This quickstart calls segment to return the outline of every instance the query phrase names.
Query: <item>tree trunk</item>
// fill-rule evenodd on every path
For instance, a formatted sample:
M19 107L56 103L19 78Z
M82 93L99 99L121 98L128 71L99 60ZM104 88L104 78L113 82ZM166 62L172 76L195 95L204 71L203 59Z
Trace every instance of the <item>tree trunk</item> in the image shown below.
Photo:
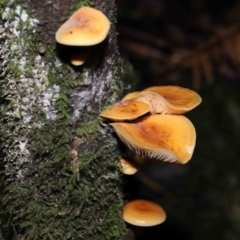
M89 0L56 0L52 1L44 0L26 0L18 1L0 0L1 18L0 23L0 48L1 56L0 60L1 100L1 136L0 187L1 191L0 206L0 239L81 239L92 240L123 239L126 231L125 226L120 214L123 202L122 189L122 184L117 164L120 155L116 139L112 134L112 129L99 118L99 114L105 105L109 105L117 101L121 91L121 61L117 52L116 35L114 26L116 15L115 2L111 0L102 1L98 0L91 1L92 6L104 12L109 18L112 24L110 32L106 40L100 44L87 48L88 56L87 61L82 67L72 67L69 63L70 56L76 49L56 44L54 37L56 30L71 13L83 5L89 5Z

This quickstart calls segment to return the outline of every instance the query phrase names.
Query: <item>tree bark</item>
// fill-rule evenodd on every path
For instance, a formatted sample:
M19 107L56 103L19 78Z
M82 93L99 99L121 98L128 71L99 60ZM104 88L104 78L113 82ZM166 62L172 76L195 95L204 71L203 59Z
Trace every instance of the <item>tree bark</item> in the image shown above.
M0 48L1 56L0 61L1 101L1 134L0 187L1 191L0 202L0 238L5 240L12 239L79 239L92 240L123 239L126 231L125 226L120 214L123 202L122 183L117 164L120 154L116 139L108 125L99 118L99 114L105 105L109 105L117 101L121 91L121 60L118 54L116 40L116 34L114 26L116 15L115 2L111 0L102 1L98 0L91 1L92 6L104 12L109 18L111 22L111 30L106 40L100 44L87 49L88 55L87 62L81 67L72 67L69 63L69 57L77 49L56 44L54 37L57 28L61 25L63 17L68 18L72 12L84 5L90 5L87 0L82 1L66 0L43 1L35 0L10 1L0 0L1 19L0 24Z

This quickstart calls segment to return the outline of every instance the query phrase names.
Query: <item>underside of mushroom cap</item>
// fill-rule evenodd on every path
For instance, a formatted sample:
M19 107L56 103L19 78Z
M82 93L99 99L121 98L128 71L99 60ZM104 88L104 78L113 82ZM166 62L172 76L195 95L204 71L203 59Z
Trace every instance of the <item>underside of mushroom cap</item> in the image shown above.
M185 88L177 86L157 86L153 87L150 87L143 90L143 92L148 91L154 92L159 94L165 99L168 106L169 110L168 110L170 114L181 114L191 110L200 104L202 100L198 93L187 88Z
M159 160L172 162L176 161L183 164L188 162L191 159L195 145L196 138L196 134L195 129L192 123L186 117L179 115L153 115L141 118L134 123L123 123L125 122L111 123L114 128L117 134L121 139L131 150L135 152L139 155L146 158L154 158Z
M132 99L134 100L126 100L119 102L103 111L100 115L102 117L110 119L117 121L128 120L132 120L137 118L149 112L150 111L150 107L148 104Z
M157 93L149 91L143 91L137 95L134 99L138 101L143 102L149 105L150 107L150 112L153 114L157 113L166 114L170 114L171 112L171 107L168 106L168 103L164 97Z

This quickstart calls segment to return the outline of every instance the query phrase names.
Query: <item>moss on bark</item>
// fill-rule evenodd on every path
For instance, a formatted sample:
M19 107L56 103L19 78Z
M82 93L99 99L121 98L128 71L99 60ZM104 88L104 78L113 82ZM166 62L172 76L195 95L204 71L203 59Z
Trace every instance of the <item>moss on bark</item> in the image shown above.
M45 36L50 42L46 43L38 32L39 21L35 17L28 4L23 6L15 1L0 1L1 16L0 27L1 35L0 39L1 59L0 63L1 97L1 168L2 173L1 177L0 224L2 239L110 239L122 239L125 232L125 226L119 214L123 203L121 178L117 169L117 160L120 156L117 144L111 130L98 116L104 105L115 102L121 92L120 73L121 62L117 53L116 34L114 29L115 13L114 1L104 1L108 5L101 4L101 1L95 1L95 7L104 11L113 24L109 36L102 44L92 47L89 53L89 60L85 66L80 68L72 68L68 63L68 48L56 45L52 36ZM42 56L38 50L41 45L45 51ZM76 5L87 4L78 0Z

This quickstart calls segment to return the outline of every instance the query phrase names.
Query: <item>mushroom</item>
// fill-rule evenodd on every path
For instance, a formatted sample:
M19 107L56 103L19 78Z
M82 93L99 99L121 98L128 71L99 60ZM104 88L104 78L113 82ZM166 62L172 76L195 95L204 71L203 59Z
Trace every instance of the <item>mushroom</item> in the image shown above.
M76 46L91 46L99 43L103 41L106 37L109 31L110 27L110 22L108 18L100 11L96 9L89 7L83 7L74 12L73 14L58 30L55 37L57 42L65 45Z
M161 103L167 105L166 109L166 113L171 114L181 114L191 110L200 104L202 100L198 93L187 88L185 88L177 86L156 86L154 87L150 87L145 89L140 93L148 92L146 95L150 99L152 99L157 98L149 95L149 92L152 92L159 94L165 102ZM139 94L136 99L136 100L140 101L139 96L140 98ZM142 100L144 95L143 94L141 98ZM147 101L142 101L145 102Z
M74 54L71 56L71 61L72 65L77 66L81 66L86 60L86 54L82 52L78 52Z
M158 86L154 87L150 87L140 92L138 91L127 94L122 100L130 100L130 99L142 102L149 104L150 108L150 112L153 114L157 113L166 114L181 114L191 110L201 103L201 97L195 92L189 89L176 86Z
M148 104L141 102L133 100L124 100L108 108L101 113L100 116L106 118L118 121L125 120L132 120L137 118L149 112L150 110L150 108Z
M123 158L119 160L120 164L121 164L121 168L120 169L124 174L131 175L135 174L138 170L137 168L128 161L125 159Z
M123 207L122 212L122 216L124 220L125 221L133 225L145 227L154 226L160 224L164 222L166 218L166 214L162 207L155 203L151 201L139 199L138 200L134 200L128 203Z
M196 138L196 134L195 129L193 125L190 120L185 117L181 115L151 115L137 120L133 123L118 122L109 124L115 129L117 134L124 143L133 151L137 154L145 158L153 158L159 160L172 162L177 161L178 163L185 164L191 159L195 145Z

